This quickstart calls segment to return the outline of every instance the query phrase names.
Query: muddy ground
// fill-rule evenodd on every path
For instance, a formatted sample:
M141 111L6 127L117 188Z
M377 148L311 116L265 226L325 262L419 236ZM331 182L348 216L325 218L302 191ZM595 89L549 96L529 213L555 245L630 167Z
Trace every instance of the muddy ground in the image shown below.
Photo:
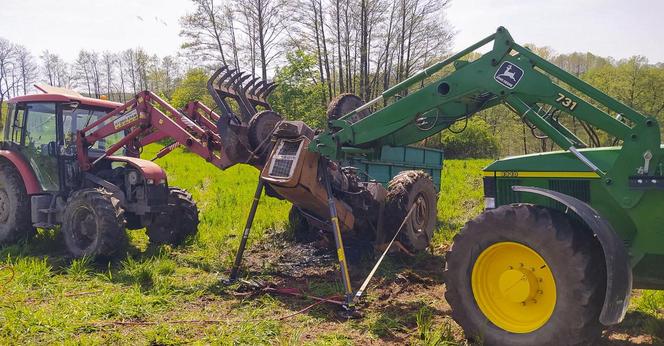
M440 341L457 344L472 344L464 338L463 331L450 317L451 308L444 299L445 287L442 274L445 262L444 255L446 250L445 245L414 256L401 253L390 253L370 283L365 298L357 305L363 317L348 322L339 316L339 308L333 304L323 303L307 309L316 300L273 293L267 293L246 283L241 284L228 293L240 299L251 299L263 294L271 294L293 311L280 317L286 324L299 314L307 314L323 319L321 323L301 336L301 341L315 339L317 335L336 331L351 336L356 344L391 345L427 343L423 322L417 318L423 311L430 316L431 331L439 330ZM269 235L247 252L244 263L249 272L245 277L251 282L274 288L295 288L298 292L331 299L340 299L342 287L334 250L329 241L319 241L308 243L295 243L282 233ZM651 317L631 310L622 324L607 329L603 334L600 345L656 344L661 339L643 332L643 326ZM372 253L369 246L354 247L350 246L346 248L349 254L351 279L355 289L359 287L369 272L379 254L372 257L360 254Z

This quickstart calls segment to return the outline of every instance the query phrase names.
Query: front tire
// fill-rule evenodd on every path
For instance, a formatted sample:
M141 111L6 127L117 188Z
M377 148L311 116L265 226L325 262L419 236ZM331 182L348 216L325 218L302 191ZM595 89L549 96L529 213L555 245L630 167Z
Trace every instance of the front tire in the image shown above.
M0 164L0 244L7 244L15 242L18 240L28 238L34 234L36 230L32 227L30 211L30 198L27 194L23 180L18 171L11 162L3 161Z
M445 281L447 286L445 296L452 309L452 316L463 328L468 338L480 340L489 345L560 345L592 343L601 333L599 317L604 296L605 271L600 246L585 227L569 216L555 210L531 205L521 204L505 206L486 211L475 219L468 222L455 238L451 249L446 256Z
M417 252L426 249L431 241L437 221L437 193L431 177L423 171L408 170L401 172L392 179L388 185L388 193L386 199L385 217L387 221L384 228L389 231L387 239L392 237L408 214L409 210L415 205L411 214L400 233L398 239L410 252Z
M69 199L65 208L63 219L62 230L67 248L74 257L111 257L121 252L126 248L128 240L125 228L124 210L120 204L120 200L103 188L86 188L73 193Z
M190 193L185 190L170 186L168 200L168 210L156 216L152 223L147 228L147 234L152 244L168 244L176 246L181 244L185 241L187 237L196 233L199 222L198 213L198 209Z

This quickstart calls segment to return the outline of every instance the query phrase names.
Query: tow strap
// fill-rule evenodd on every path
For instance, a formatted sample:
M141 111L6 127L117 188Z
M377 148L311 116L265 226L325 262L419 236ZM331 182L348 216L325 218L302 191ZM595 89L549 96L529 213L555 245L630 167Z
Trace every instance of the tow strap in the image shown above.
M416 205L414 202L407 214L397 231L394 235L392 239L389 243L367 277L366 278L358 290L355 295L355 299L359 299L366 289L370 281L375 274L378 268L384 259L389 250L397 238L400 232L403 228L413 211Z
M311 295L305 293L301 290L297 288L281 288L257 283L257 282L240 279L239 281L243 283L256 288L260 288L260 292L292 296L311 299L317 301L300 310L282 317L278 318L280 320L292 317L310 310L310 309L323 303L328 303L338 305L343 307L347 304L339 299L342 298L338 295L325 298ZM399 227L374 266L354 296L354 300L359 299L365 291L370 281L373 277L392 246L396 240L399 234L410 217L416 205L413 204Z

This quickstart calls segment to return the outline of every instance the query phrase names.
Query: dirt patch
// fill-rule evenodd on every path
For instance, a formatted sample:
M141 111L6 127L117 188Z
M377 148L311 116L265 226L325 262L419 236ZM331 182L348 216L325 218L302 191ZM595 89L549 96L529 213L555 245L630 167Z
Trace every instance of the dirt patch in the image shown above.
M418 334L418 315L424 310L433 317L432 324L437 325L444 323L453 325L456 341L463 341L462 331L449 318L450 307L444 299L444 286L442 278L443 258L442 253L424 253L413 256L401 254L389 255L368 286L365 297L357 304L364 317L361 321L348 322L337 316L338 307L331 304L324 304L303 313L323 320L301 337L305 341L316 336L336 331L348 332L347 324L358 324L371 333L358 333L356 341L366 341L370 344L399 344L410 343ZM315 296L340 298L343 293L335 251L328 240L302 244L291 241L284 232L268 235L261 243L254 244L245 257L245 268L254 275L273 287L294 288ZM359 288L377 259L372 249L364 244L347 244L346 251L349 256L351 280L354 289ZM294 297L275 295L277 299L294 311L306 307L311 301ZM252 289L245 286L239 290Z
M442 276L446 246L441 246L433 251L412 256L393 254L386 259L369 285L366 295L357 305L364 316L360 321L345 321L337 316L338 307L330 304L323 304L301 313L320 319L318 323L300 336L301 343L331 333L341 333L350 337L354 342L374 345L419 343L425 338L421 319L423 312L431 316L429 323L437 328L445 325L448 341L466 344L461 328L450 317L451 308L444 299L445 287ZM274 287L285 287L294 288L315 296L340 298L343 292L335 251L329 241L323 240L305 244L292 242L284 232L268 235L261 243L254 245L245 257L245 269ZM599 344L606 345L655 344L662 340L655 336L643 333L644 324L653 323L639 313L631 312L623 323L606 330ZM355 290L359 287L375 262L375 255L362 244L358 248L347 243L347 253L354 253L355 259L350 266L351 280ZM282 302L286 311L297 312L310 304L311 300L274 294L274 298ZM284 323L297 327L296 318L288 318Z

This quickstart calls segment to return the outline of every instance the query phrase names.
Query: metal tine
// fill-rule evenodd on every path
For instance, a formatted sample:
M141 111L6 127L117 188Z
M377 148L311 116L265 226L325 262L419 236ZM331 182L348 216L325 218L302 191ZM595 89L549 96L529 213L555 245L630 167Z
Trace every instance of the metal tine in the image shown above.
M223 87L228 89L232 84L232 81L240 70L232 68L234 69L228 69L228 73L223 76L224 78L223 80L219 80L219 86Z
M220 89L223 88L227 89L227 80L237 71L234 69L228 69L224 74L219 77L217 81L217 85Z
M269 87L270 83L269 82L261 81L261 87L255 92L256 97L261 98L261 96Z
M216 71L218 72L216 74L218 79L218 76L223 74L224 73L229 69L229 66L227 65L223 65Z
M266 83L264 80L260 79L260 81L254 85L254 86L250 91L249 93L257 97L258 91L262 89Z
M233 70L228 67L230 66L226 65L223 65L219 70L219 76L216 80L218 85L219 83L220 85L221 81L222 81L227 78L230 73L232 73Z
M243 89L245 94L253 97L254 95L249 91L255 88L255 83L261 78L257 77L253 77L248 83L247 82Z
M244 83L247 79L251 78L252 76L251 74L247 74L243 76L236 81L235 86L236 86L238 90L236 91L244 93L245 90Z
M238 70L234 70L237 72L225 83L227 84L229 89L235 87L235 83L243 74L243 72Z
M247 73L241 72L239 77L234 81L234 85L236 96L240 105L245 109L244 114L246 114L247 122L256 111L254 107L248 99L247 99L244 88L244 82L248 79L252 77L252 75Z
M275 90L278 85L277 83L272 82L268 89L265 93L263 97L266 98Z
M265 88L259 95L260 98L263 99L267 98L267 97L276 87L276 83L272 82L269 82Z

